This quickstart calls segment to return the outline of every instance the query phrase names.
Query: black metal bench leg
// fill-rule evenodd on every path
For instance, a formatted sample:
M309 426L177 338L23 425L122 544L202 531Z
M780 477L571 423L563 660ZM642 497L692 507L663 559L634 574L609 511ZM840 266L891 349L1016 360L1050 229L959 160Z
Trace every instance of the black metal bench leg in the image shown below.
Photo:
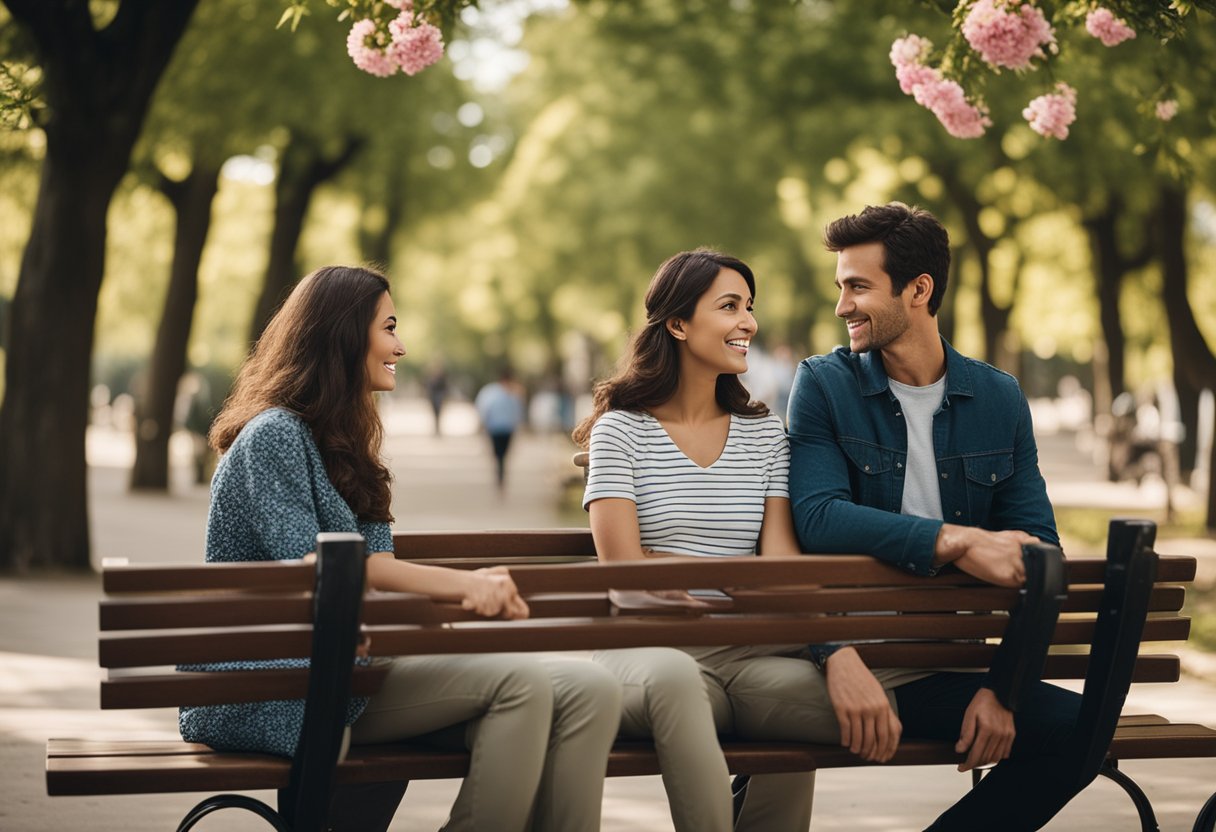
M1208 800L1203 807L1197 817L1193 828L1193 832L1212 832L1216 826L1216 792Z
M1125 791L1133 802L1139 815L1143 832L1159 832L1159 826L1148 797L1138 785L1127 775L1118 769L1118 761L1108 758L1102 765L1098 773L1113 781Z
M194 807L183 819L176 832L186 832L192 828L204 817L218 810L230 808L244 809L258 815L268 823L278 832L290 832L290 827L279 813L262 801L244 795L224 794L207 798Z

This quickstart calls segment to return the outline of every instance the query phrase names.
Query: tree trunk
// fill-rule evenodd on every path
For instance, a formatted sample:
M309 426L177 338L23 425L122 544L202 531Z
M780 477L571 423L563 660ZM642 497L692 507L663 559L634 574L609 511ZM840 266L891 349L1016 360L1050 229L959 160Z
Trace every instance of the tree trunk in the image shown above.
M1112 401L1125 391L1125 336L1120 317L1119 302L1122 282L1126 267L1118 249L1116 224L1120 207L1117 199L1112 198L1102 212L1085 220L1083 225L1088 233L1092 255L1093 275L1098 297L1100 324L1107 349L1106 388L1109 397L1102 401L1094 400L1094 413L1109 414Z
M64 171L59 158L47 152L30 237L22 259L21 274L11 305L9 349L7 353L5 400L0 419L0 535L0 567L25 571L32 565L88 569L89 561L84 437L88 418L89 366L98 296L104 265L105 218L111 192L95 181L101 172L90 175L75 165ZM77 159L88 159L89 145L79 147Z
M955 300L961 278L961 261L964 251L954 247L952 254L946 293L937 313L939 332L948 341L952 344L956 344L957 332L957 316Z
M40 0L6 0L14 21L28 28L37 48L47 103L45 129L47 146L30 236L24 252L11 308L4 402L0 418L0 569L24 571L33 565L86 570L90 567L85 449L90 363L98 296L104 271L107 210L141 127L153 92L198 0L125 0L105 30L95 31L87 3Z
M144 395L139 397L136 416L136 455L130 483L132 489L167 491L169 482L169 441L174 425L174 413L178 385L187 365L187 351L198 290L198 270L211 221L212 205L218 189L219 166L197 164L182 182L161 177L160 188L172 204L176 214L174 250L169 283L148 372Z
M370 196L361 215L359 234L361 251L364 261L386 271L392 260L392 239L405 214L405 184L403 180L403 165L392 166L384 175L388 180L382 201L376 202Z
M984 360L1017 376L1018 357L1015 351L1005 349L1005 342L1012 305L1007 308L998 306L992 298L990 256L997 243L985 234L980 226L979 215L983 207L975 196L973 189L960 178L956 163L940 165L936 170L942 177L948 194L957 206L966 229L968 245L976 256L981 275L980 294L980 316L984 331Z
M826 292L817 279L815 268L804 252L802 241L792 234L786 243L789 254L789 266L794 297L799 299L791 306L784 340L798 359L814 351L811 335L817 316L817 308L824 304L834 307L836 300L832 293Z
M1199 407L1201 390L1193 386L1185 375L1181 373L1175 363L1173 379L1176 394L1178 398L1179 411L1178 415L1183 428L1183 434L1178 448L1180 477L1182 482L1189 483L1198 463Z
M1166 310L1173 358L1178 373L1193 388L1199 390L1213 386L1216 375L1216 358L1196 322L1187 294L1188 274L1185 246L1187 213L1186 192L1178 184L1166 181L1160 185L1157 227L1163 278L1163 299ZM1205 525L1210 530L1216 530L1216 468L1209 470L1209 478Z
M268 265L263 287L256 306L250 330L250 343L255 343L273 314L299 277L296 259L296 251L310 203L316 188L335 175L349 162L362 144L362 139L349 138L341 151L334 157L325 158L313 140L303 136L293 136L283 153L276 185L276 199Z

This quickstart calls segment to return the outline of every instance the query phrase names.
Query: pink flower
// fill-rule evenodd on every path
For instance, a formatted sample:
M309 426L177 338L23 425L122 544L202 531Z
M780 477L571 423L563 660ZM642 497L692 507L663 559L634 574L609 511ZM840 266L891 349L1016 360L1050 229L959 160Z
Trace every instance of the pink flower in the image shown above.
M1032 58L1045 56L1042 46L1054 47L1055 41L1053 30L1041 11L1025 2L1015 11L1011 11L1013 4L998 0L978 0L971 8L964 21L962 31L967 41L989 65L1017 70L1029 68Z
M1098 8L1089 12L1086 18L1086 30L1094 37L1098 38L1106 47L1113 47L1122 42L1136 37L1136 32L1121 19L1117 19L1111 11L1105 8Z
M1159 101L1155 104L1155 114L1158 119L1164 122L1168 122L1176 116L1179 106L1177 100L1168 99Z
M413 12L414 4L413 0L384 0L388 5L405 12Z
M914 99L920 104L933 112L951 136L964 139L981 137L992 122L988 117L986 108L981 105L974 105L967 101L963 88L955 81L943 79L939 75L936 79L915 85L913 92Z
M353 24L347 39L347 47L348 53L357 67L362 70L378 77L388 77L395 73L398 67L386 54L384 47L385 38L382 32L378 31L374 20L366 18L357 21Z
M444 55L444 47L441 30L429 23L414 20L412 13L403 11L401 15L389 24L392 41L387 50L388 57L407 75L412 76L435 63Z
M1076 118L1075 104L1076 100L1076 91L1065 83L1057 83L1057 93L1044 95L1034 98L1023 111L1023 117L1027 119L1032 129L1045 137L1052 137L1062 140L1069 135L1069 126Z
M915 89L919 85L941 81L941 75L939 71L933 68L919 64L907 64L896 68L896 77L900 84L901 91L906 94L913 94Z
M945 79L940 71L923 63L933 46L930 41L915 34L894 41L890 53L891 62L896 68L896 76L904 93L912 95L917 102L934 113L950 135L960 138L975 138L983 135L985 128L991 125L986 108L969 103L961 86L957 82Z
M890 59L892 64L898 68L905 66L923 64L925 59L932 48L932 43L927 39L914 34L909 35L894 41L890 51Z

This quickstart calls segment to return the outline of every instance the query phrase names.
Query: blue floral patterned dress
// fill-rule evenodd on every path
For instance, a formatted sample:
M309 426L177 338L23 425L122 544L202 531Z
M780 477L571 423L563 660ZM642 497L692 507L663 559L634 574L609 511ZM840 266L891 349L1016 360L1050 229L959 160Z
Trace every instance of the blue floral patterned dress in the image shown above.
M212 483L206 539L206 559L210 562L254 561L295 559L315 550L316 535L322 531L357 532L365 536L367 553L393 551L392 534L387 522L360 522L329 480L319 451L308 427L299 417L279 407L262 412L248 422L218 465ZM289 757L294 753L303 719L304 700L277 701L180 708L178 725L183 739L225 750L260 751ZM237 670L308 667L307 659L287 659L268 662L236 662L180 669ZM366 699L352 699L348 710L347 724L353 723L365 707Z

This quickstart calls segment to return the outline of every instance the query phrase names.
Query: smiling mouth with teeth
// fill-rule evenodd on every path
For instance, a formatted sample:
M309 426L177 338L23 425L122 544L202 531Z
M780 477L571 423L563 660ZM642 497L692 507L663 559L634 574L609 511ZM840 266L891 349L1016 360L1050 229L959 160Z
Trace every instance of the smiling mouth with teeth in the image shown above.
M392 363L385 362L383 365L390 373L395 375L395 364L390 364Z
M727 345L745 353L749 350L750 341L743 339L727 340Z

